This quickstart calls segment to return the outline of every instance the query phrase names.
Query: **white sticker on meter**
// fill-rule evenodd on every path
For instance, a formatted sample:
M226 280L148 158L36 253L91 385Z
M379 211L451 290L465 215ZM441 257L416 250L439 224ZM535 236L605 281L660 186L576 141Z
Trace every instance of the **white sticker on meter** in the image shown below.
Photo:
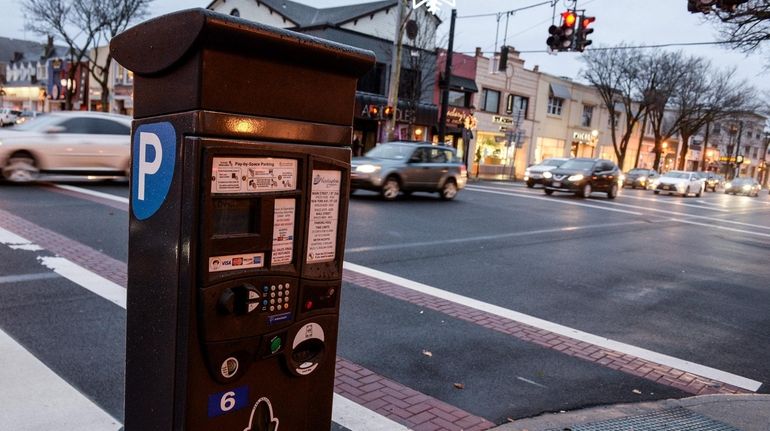
M297 160L293 159L267 158L239 158L213 157L211 194L224 193L253 193L296 190L297 168Z
M223 256L215 256L209 258L209 272L216 272L236 270L259 268L264 267L264 253L231 255Z
M336 258L337 234L341 180L341 170L314 170L312 174L312 186L310 196L309 230L308 234L307 263L316 263L332 261Z
M295 199L276 199L274 207L273 239L272 248L271 266L285 265L292 263L295 225Z

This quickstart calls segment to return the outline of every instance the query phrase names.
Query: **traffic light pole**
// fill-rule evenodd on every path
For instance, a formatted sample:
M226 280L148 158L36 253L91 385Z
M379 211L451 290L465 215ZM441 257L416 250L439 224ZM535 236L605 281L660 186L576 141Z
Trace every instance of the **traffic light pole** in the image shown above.
M439 126L438 143L443 145L444 143L446 131L446 122L448 111L449 88L451 80L453 49L455 24L457 13L457 9L452 9L451 15L449 36L448 47L445 65L444 78L444 84L442 90L442 97L441 112L439 122Z

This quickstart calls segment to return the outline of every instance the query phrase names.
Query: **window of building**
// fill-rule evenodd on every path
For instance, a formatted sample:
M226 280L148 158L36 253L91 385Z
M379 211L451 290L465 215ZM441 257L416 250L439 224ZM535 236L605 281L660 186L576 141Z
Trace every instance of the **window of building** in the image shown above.
M620 128L620 112L615 111L611 114L614 115L616 127ZM608 115L608 120L607 127L611 129L612 127L612 117Z
M240 17L240 13L238 9L236 8L231 10L230 15L236 17Z
M759 155L759 149L758 147L754 147L753 150L753 154L752 158L757 159Z
M715 135L720 135L721 133L721 125L718 123L714 123L712 130L712 133Z
M583 109L582 116L581 126L586 127L591 127L594 107L589 105L583 105Z
M471 94L459 91L449 90L449 106L453 106L467 108L471 107Z
M528 97L525 97L512 94L508 94L506 102L506 113L511 115L515 117L519 117L519 113L521 118L526 119L528 112L528 104L529 100Z
M358 80L357 91L385 95L384 79L386 67L384 63L375 63L377 64L362 77Z
M402 68L401 70L399 84L399 98L409 101L419 101L420 99L422 87L421 82L421 71L419 70Z
M493 90L487 89L483 89L482 91L481 110L488 112L497 113L499 112L500 91Z
M556 97L552 95L548 98L547 113L551 115L561 116L562 112L563 105L564 99Z

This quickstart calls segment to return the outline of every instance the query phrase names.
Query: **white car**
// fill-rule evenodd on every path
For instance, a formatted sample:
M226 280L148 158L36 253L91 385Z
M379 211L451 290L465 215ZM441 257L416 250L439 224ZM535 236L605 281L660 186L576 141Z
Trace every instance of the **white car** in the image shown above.
M536 184L544 184L544 179L543 174L560 166L569 159L565 158L546 158L541 163L528 167L525 171L524 181L525 181L528 188L532 188Z
M16 182L34 181L42 174L120 176L128 176L130 169L130 141L131 117L120 115L92 112L78 112L49 113L0 132L0 172L6 180Z
M655 183L654 192L656 194L662 193L679 194L686 197L692 193L699 197L702 195L705 189L705 180L699 173L687 171L669 171L658 178Z
M0 127L8 125L11 125L15 124L18 118L20 111L13 110L9 108L0 108Z

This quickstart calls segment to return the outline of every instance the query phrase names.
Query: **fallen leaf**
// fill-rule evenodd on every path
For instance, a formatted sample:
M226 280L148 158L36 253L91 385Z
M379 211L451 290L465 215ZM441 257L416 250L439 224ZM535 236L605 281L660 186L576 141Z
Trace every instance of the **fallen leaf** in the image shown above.
M636 389L635 388L632 392L636 394L642 394L642 392L640 390Z
M425 350L423 350L422 353L426 356L431 357L433 356L432 352Z
M458 389L464 389L464 384L460 383L454 383L454 385L453 386Z

